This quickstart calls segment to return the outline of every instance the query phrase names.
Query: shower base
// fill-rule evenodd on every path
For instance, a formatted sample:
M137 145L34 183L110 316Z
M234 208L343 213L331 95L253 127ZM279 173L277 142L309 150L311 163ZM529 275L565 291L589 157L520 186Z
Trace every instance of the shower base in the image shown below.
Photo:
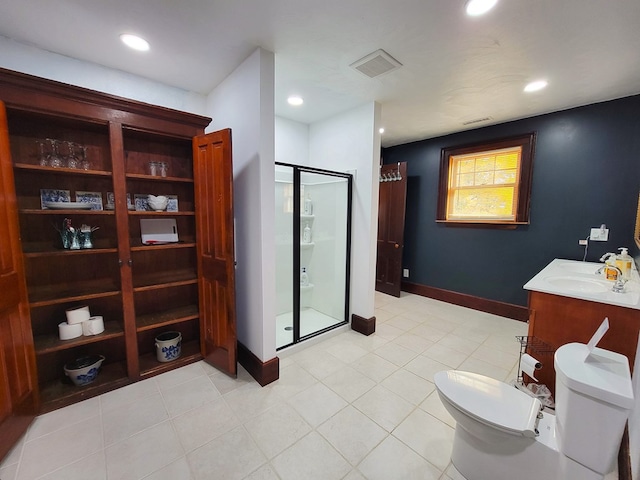
M341 321L311 308L306 308L301 311L300 318L300 336L302 337L313 333L328 327L341 323ZM288 312L276 316L276 348L291 344L293 341L293 332L291 327L293 326L293 312Z

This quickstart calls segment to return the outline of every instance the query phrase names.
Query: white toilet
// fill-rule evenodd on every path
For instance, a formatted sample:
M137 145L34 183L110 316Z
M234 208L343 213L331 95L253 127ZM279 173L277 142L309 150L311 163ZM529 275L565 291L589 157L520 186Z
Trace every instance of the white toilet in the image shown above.
M626 421L634 402L628 358L620 354L595 347L590 354L585 344L571 343L558 348L554 357L556 376L556 413L543 412L540 401L510 385L475 373L451 370L435 373L434 380L439 396L445 407L457 422L451 459L456 469L468 480L496 480L516 478L520 480L600 480L613 469Z

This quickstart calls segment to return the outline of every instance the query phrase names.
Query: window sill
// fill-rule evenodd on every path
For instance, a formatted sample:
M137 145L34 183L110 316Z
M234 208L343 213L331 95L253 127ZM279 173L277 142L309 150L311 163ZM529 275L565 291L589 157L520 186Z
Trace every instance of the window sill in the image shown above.
M511 222L489 221L466 221L440 220L436 220L436 223L443 224L448 227L484 228L497 229L513 230L522 225L529 225L529 222Z

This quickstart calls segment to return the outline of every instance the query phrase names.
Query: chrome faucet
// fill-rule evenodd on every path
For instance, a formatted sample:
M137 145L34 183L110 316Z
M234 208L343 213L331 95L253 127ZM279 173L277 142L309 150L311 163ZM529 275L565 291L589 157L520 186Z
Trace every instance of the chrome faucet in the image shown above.
M616 293L624 293L625 287L627 280L623 278L623 274L621 270L617 267L612 265L608 265L608 268L612 268L616 270L618 274L617 275L617 279L616 279L612 288L612 291Z

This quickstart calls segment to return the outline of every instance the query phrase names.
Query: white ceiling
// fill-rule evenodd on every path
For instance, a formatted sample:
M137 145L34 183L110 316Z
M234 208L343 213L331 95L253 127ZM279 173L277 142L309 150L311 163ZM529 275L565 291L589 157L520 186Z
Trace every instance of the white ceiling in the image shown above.
M127 0L2 0L0 7L0 35L64 55L118 69L206 95L259 46L276 54L276 114L308 124L372 100L382 103L383 147L476 127L640 93L640 0L503 0L485 17L472 18L465 16L463 0ZM404 65L399 69L371 80L348 65L381 47ZM117 36L124 32L138 33L149 41L152 49L145 54L127 50ZM541 78L549 80L548 89L532 94L522 93L525 82ZM285 100L293 92L305 98L303 107L290 107ZM491 120L466 126L465 122L487 117Z

